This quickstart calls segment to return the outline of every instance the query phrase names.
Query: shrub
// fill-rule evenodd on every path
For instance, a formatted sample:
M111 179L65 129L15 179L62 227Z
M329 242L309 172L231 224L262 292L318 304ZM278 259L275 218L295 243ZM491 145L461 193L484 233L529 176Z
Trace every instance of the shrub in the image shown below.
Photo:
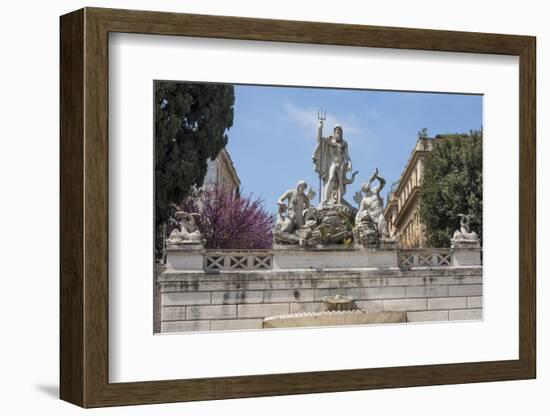
M242 195L221 184L213 185L208 184L197 196L188 198L181 204L180 208L188 212L197 212L201 214L198 225L206 242L206 248L213 249L268 249L272 247L272 240L273 216L264 210L264 201L251 195Z

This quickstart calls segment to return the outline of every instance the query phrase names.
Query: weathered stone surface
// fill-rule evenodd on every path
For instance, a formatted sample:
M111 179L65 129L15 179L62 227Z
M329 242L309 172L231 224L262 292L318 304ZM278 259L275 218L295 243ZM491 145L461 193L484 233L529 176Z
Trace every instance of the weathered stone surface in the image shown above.
M384 310L391 311L408 311L423 310L427 309L427 299L392 299L390 300L383 300L383 304Z
M168 269L178 270L193 271L203 271L203 249L189 250L180 250L174 249L169 251L168 249L166 259L167 257L166 264Z
M161 321L171 321L186 320L186 310L184 306L162 306L161 311Z
M414 286L406 288L406 297L409 298L440 297L446 297L448 294L448 287L444 285L440 286Z
M317 289L335 289L339 288L343 289L348 288L358 288L362 287L362 279L356 278L333 278L331 279L320 279L312 280L312 286Z
M357 268L388 268L397 267L397 251L393 250L359 249L337 249L297 250L292 251L284 250L274 250L273 259L273 270L302 269L313 269L318 271Z
M200 331L210 331L210 321L206 320L204 321L182 321L162 322L161 327L161 332L177 332Z
M314 300L317 301L322 301L324 297L328 296L345 295L346 289L342 288L332 288L330 289L318 289L314 291Z
M462 285L458 286L452 285L449 288L449 296L482 296L482 285Z
M288 302L295 301L301 301L308 302L314 300L314 291L310 289L306 289L302 290L298 289L292 290L266 290L264 293L264 301L267 303Z
M341 285L333 288L320 289L316 289L315 292L314 299L317 301L322 301L324 297L329 296L334 296L338 295L351 297L355 300L362 299L362 287L345 287L345 285Z
M291 303L290 306L290 313L316 312L322 311L322 306L323 308L322 302L305 302L303 303Z
M453 248L453 266L457 266L459 267L464 266L481 265L481 249L477 248Z
M360 287L352 287L348 288L345 288L344 291L344 295L350 297L354 299L354 300L361 299L362 296L361 295L362 288Z
M377 299L386 299L405 298L405 287L369 287L367 288L361 288L361 295L360 299L364 300Z
M284 280L280 279L270 279L266 281L248 281L243 284L247 289L252 290L267 290L274 289L272 290L307 289L313 289L313 281L306 277L302 278L297 278Z
M265 318L265 317L289 313L290 309L290 303L275 303L273 304L258 304L242 305L238 305L238 317L241 318Z
M263 325L263 319L236 319L232 320L211 320L211 328L213 331L224 330L234 330L257 329L262 329Z
M468 307L466 297L444 297L442 298L432 298L428 299L428 309L432 310L455 309L464 309Z
M221 271L217 274L206 274L202 271L192 272L165 271L155 279L161 290L162 307L160 314L163 331L209 330L211 320L221 321L217 325L220 331L224 327L238 329L240 324L225 321L248 319L259 321L265 317L284 314L322 311L322 297L339 295L353 298L355 307L369 312L384 311L403 311L412 313L411 320L429 320L433 317L440 318L445 314L415 313L424 311L435 312L448 312L456 319L473 319L481 314L482 298L482 267L476 266L455 268L449 267L400 269L396 268L364 269L285 270L240 270L236 272ZM469 309L478 310L474 312L455 312ZM169 322L193 322L186 325Z
M237 318L237 305L209 305L205 306L190 306L186 307L187 319L212 319L233 318Z
M462 310L453 310L449 311L449 320L482 320L482 309L464 309Z
M305 280L320 282L328 280L378 279L386 279L390 282L401 279L420 278L425 278L427 283L432 282L435 278L442 284L453 284L455 279L464 280L463 283L481 283L479 282L467 282L468 278L481 279L482 271L482 266L472 266L457 268L429 268L411 269L385 268L373 269L369 268L361 269L328 269L324 271L312 269L290 270L267 270L263 271L249 270L244 270L237 272L221 272L217 274L207 274L201 271L197 272L186 272L171 270L167 270L158 277L158 282L164 284L181 282L189 285L193 285L207 282L217 283L222 285L246 282L267 282ZM442 280L449 277L450 281Z
M414 286L437 285L447 285L454 284L452 285L465 284L482 284L482 276L461 276L435 276L413 277L409 277L383 278L383 284L380 283L381 279L363 279L365 282L365 286L381 286L385 285L392 286Z
M448 285L452 284L456 285L457 284L481 284L482 282L481 270L478 275L471 276L467 275L463 275L461 274L453 276L445 276L433 278L429 277L423 278L425 282L432 284Z
M232 286L232 282L212 281L182 280L177 280L175 281L168 281L160 283L160 288L163 293L176 292L194 292L203 291L207 292L219 290L224 290Z
M473 297L468 297L467 300L467 308L482 308L483 301L481 300L483 299L482 296L475 296Z
M210 292L171 292L167 293L162 293L162 304L165 306L192 305L209 304L211 303L211 297Z
M257 290L259 291L232 291L216 292L212 292L212 304L233 304L256 303L262 303L264 300L264 291Z
M407 322L418 322L439 321L447 321L449 318L449 312L445 310L443 311L425 311L407 312Z
M382 311L384 310L383 301L381 300L359 300L354 302L357 308L366 311L371 312Z

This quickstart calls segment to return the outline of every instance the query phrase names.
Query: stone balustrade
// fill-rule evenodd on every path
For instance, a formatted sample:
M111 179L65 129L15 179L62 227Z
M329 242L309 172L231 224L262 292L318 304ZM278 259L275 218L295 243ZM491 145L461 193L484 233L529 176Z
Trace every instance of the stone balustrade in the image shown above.
M294 245L290 248L266 250L213 250L190 248L173 248L167 250L167 268L175 270L196 271L211 273L263 270L311 269L320 270L330 269L381 268L453 267L458 266L474 266L481 265L481 248L435 248L413 249L381 249L330 247L311 249L302 249Z
M268 270L272 268L273 264L273 256L272 252L268 250L264 251L237 251L215 250L206 250L203 254L205 272L215 272L237 270Z
M400 249L398 252L398 267L449 267L453 265L453 249L445 249L429 248L427 249Z

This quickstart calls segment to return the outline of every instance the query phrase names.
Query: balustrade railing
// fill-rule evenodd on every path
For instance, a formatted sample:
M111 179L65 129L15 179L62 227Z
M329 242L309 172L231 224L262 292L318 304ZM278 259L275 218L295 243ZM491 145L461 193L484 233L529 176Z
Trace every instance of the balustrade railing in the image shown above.
M208 272L242 270L267 270L272 268L273 264L273 254L269 251L252 251L248 252L244 251L207 251L204 255L204 270Z
M203 255L204 269L207 272L255 270L269 270L273 268L273 253L269 250L259 251L255 251L206 250ZM403 268L412 267L452 267L453 263L453 254L452 249L442 248L429 248L425 249L398 249L397 253L398 259L398 266Z
M398 249L398 267L450 267L453 263L453 254L451 249L427 248L429 249Z

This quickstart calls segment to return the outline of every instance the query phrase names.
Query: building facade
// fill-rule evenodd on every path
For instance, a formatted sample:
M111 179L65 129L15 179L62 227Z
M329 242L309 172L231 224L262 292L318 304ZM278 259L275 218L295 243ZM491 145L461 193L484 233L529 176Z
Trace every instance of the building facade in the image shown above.
M208 160L207 171L204 181L204 185L208 187L208 184L222 184L227 186L237 192L240 190L241 183L236 171L235 167L227 150L223 148L214 160Z
M399 180L393 187L389 195L384 214L391 235L397 238L402 248L411 248L426 247L425 227L420 220L421 185L424 172L424 163L426 155L432 150L434 141L439 139L434 139L426 137L419 137Z

